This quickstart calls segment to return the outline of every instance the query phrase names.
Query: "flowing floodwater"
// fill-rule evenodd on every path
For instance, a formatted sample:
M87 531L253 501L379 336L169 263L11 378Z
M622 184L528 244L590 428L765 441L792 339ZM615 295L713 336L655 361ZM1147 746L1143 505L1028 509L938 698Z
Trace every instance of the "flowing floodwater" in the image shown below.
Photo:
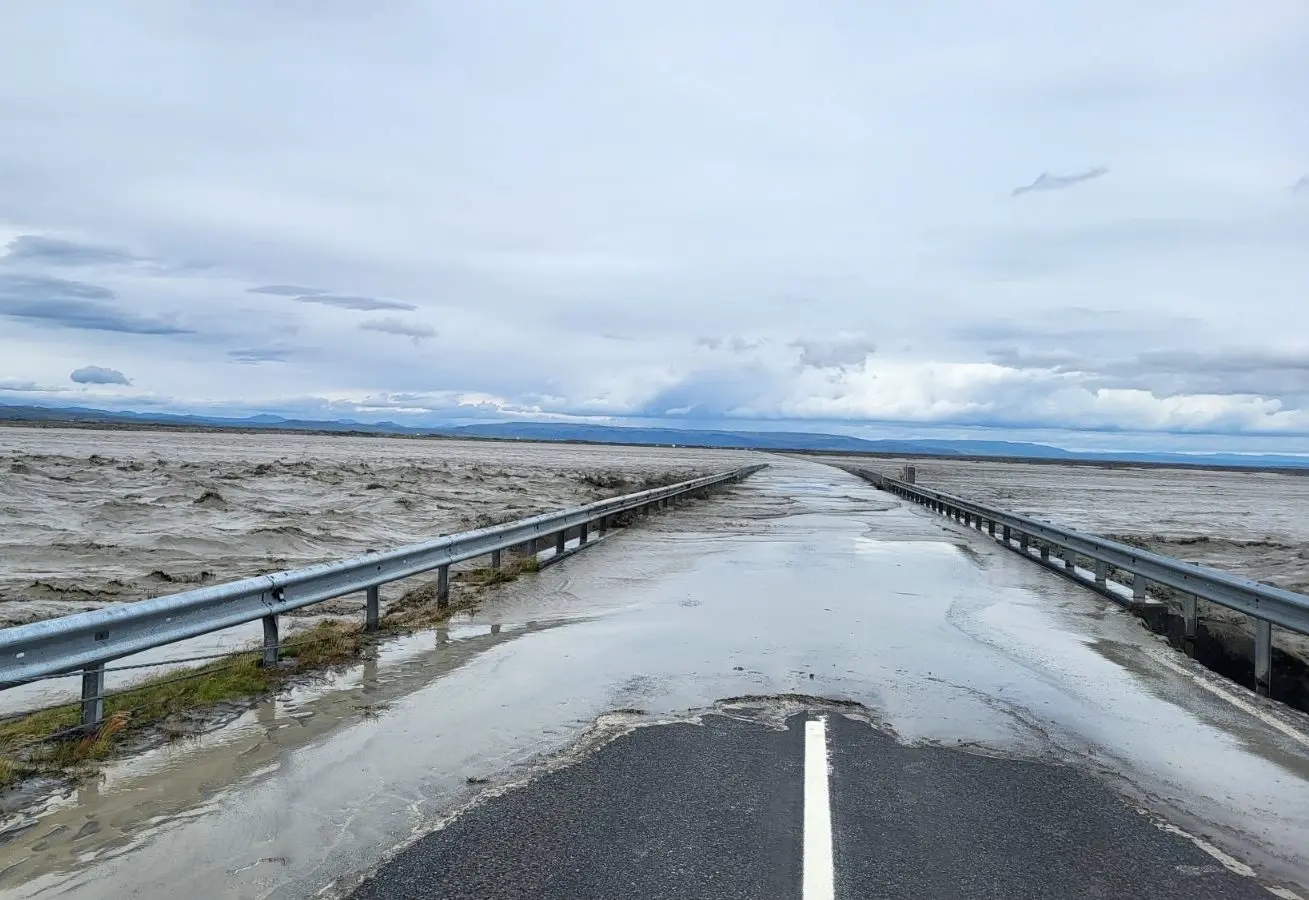
M477 798L570 760L590 744L578 740L645 722L687 717L726 698L794 693L857 701L904 743L934 742L980 752L1077 766L1103 779L1131 802L1216 845L1269 879L1302 884L1309 880L1309 718L1232 687L1171 650L1115 605L829 466L777 458L772 467L718 497L607 538L581 555L506 587L477 614L385 645L377 658L260 704L227 727L198 741L171 745L110 766L105 777L10 819L8 839L0 848L0 896L169 897L188 884L213 897L305 897L344 890L385 855Z
M339 559L588 502L617 493L731 468L749 455L685 449L582 446L266 432L258 433L143 431L0 427L0 627L179 591L246 576Z

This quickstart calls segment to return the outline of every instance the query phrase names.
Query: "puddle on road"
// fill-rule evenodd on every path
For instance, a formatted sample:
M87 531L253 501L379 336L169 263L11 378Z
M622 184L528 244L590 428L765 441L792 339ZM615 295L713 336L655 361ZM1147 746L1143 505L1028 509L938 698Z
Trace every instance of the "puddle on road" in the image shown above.
M261 702L218 731L196 738L189 738L108 764L102 777L63 792L7 820L0 857L0 889L13 896L32 896L69 874L132 849L180 821L202 817L220 807L250 780L273 776L289 757L340 729L377 723L392 702L427 686L482 653L525 636L567 624L569 620L488 625L456 624L394 639L379 646L377 657L297 686L276 697Z

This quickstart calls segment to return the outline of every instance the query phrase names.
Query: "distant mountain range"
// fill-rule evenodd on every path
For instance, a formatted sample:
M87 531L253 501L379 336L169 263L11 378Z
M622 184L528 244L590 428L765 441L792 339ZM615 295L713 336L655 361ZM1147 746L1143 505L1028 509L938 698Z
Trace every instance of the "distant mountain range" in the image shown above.
M1002 441L921 439L899 440L868 440L849 436L807 432L706 430L545 422L511 422L438 427L410 427L389 422L363 423L347 420L299 420L270 415L233 418L178 414L121 412L79 407L39 407L0 404L0 422L79 424L97 426L150 426L374 434L399 436L683 446L899 456L926 456L1023 459L1027 460L1255 468L1309 469L1309 457L1268 454L1191 454L1160 452L1074 452L1043 444Z

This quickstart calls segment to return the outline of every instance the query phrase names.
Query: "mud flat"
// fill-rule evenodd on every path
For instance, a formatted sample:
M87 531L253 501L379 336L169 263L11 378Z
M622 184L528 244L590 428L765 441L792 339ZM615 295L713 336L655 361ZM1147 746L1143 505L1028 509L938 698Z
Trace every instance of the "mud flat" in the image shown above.
M176 592L240 577L358 555L723 470L758 458L753 454L706 450L439 440L360 436L0 427L0 627Z
M827 461L895 475L903 464L916 465L918 483L1013 512L1058 523L1175 558L1204 565L1267 584L1309 595L1309 487L1309 477L1275 472L1159 468L1155 467L1067 465L975 460L814 457ZM1236 681L1253 685L1253 630L1249 619L1240 613L1200 601L1200 633L1194 651L1197 658ZM1274 695L1304 709L1309 709L1309 638L1274 628ZM1155 591L1169 605L1170 614L1152 625L1181 645L1181 596Z

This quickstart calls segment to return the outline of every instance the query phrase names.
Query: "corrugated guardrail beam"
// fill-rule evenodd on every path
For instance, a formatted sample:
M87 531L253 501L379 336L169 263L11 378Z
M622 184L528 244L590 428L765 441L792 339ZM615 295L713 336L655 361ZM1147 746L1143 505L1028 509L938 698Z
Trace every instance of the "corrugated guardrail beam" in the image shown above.
M500 525L454 535L367 556L276 573L0 630L0 688L60 673L83 671L83 723L92 724L103 718L104 664L113 659L257 620L264 622L265 663L277 662L279 615L305 606L364 591L366 628L377 628L379 586L436 569L438 573L438 606L447 604L450 565L487 554L497 566L502 550L525 546L535 551L543 538L552 538L556 553L564 553L568 532L577 531L580 545L587 543L592 522L603 532L614 515L663 506L681 496L745 478L766 466L756 465Z
M1094 563L1094 585L1105 585L1109 566L1131 574L1134 601L1144 600L1149 583L1166 586L1182 593L1185 637L1189 644L1195 640L1198 626L1195 597L1244 613L1254 620L1256 690L1267 696L1271 680L1272 624L1302 634L1309 634L1309 596L1241 578L1222 571L1182 561L1050 523L983 505L970 500L866 470L852 470L877 486L980 529L985 525L993 537L998 526L1002 531L1001 542L1030 559L1048 561L1050 547L1058 548L1066 573L1083 582L1089 581L1077 575L1076 558L1087 557ZM1033 538L1040 543L1033 556Z

